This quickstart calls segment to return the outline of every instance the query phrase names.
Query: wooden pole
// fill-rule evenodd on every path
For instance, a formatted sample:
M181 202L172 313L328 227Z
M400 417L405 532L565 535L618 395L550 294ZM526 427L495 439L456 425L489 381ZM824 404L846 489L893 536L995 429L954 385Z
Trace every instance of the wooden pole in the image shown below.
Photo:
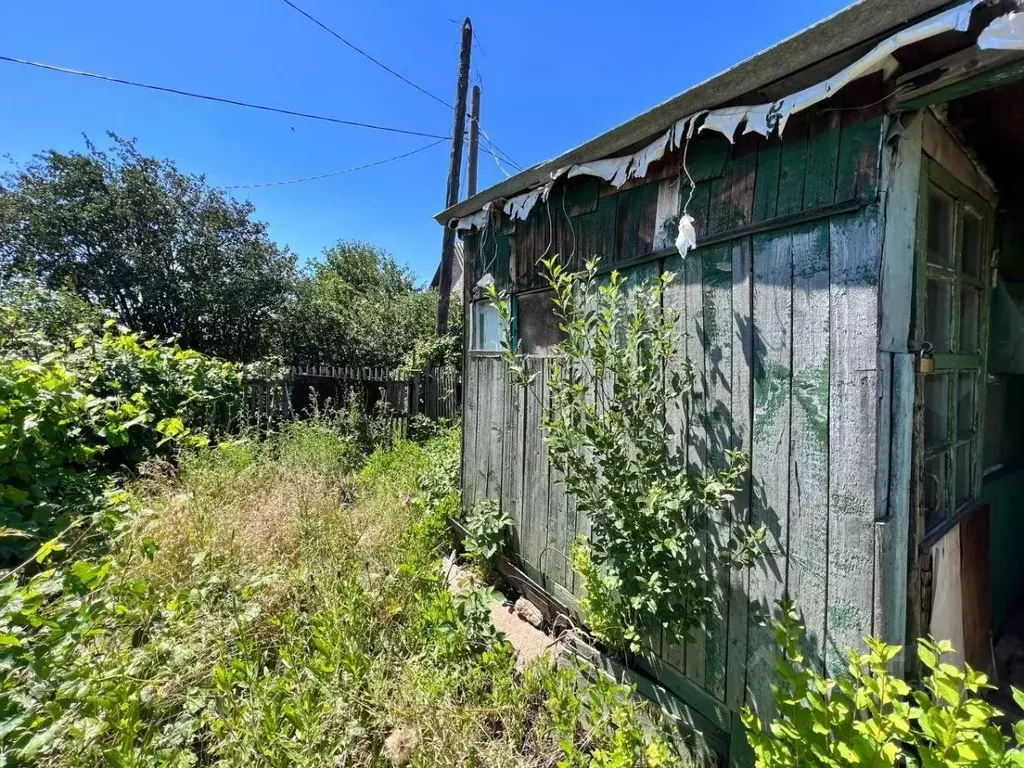
M465 133L466 108L472 40L472 25L468 16L462 24L462 36L453 129L446 202L446 209L458 203L462 158L462 149ZM440 273L437 318L437 334L442 335L447 333L456 232L445 222Z
M467 197L473 197L477 192L477 177L479 146L480 120L480 97L481 93L479 85L474 85L472 92L469 137L469 150L467 176Z

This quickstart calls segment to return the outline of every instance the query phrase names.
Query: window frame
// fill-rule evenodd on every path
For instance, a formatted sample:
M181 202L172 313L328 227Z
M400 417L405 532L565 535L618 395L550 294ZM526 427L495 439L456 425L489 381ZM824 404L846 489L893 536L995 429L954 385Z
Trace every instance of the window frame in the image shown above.
M984 424L993 239L996 213L991 205L933 160L925 157L922 164L915 260L914 337L917 349L923 349L929 341L925 333L929 279L950 285L948 325L949 350L934 354L934 372L919 376L921 423L918 446L921 485L921 505L926 539L939 531L947 530L966 515L980 498L984 466ZM953 218L950 245L952 252L949 267L929 261L929 218L933 188L950 200ZM927 416L926 383L929 376L947 376L945 440L929 445L925 443L924 420ZM979 276L974 276L964 271L964 218L969 215L976 217L980 225ZM977 349L962 350L962 325L963 297L966 290L978 291ZM974 388L970 431L960 432L959 382L962 374L972 375ZM925 467L936 458L940 459L941 490L939 514L933 517L933 511L926 506L932 497L930 483L933 476L925 473ZM958 499L958 454L965 446L970 450L970 481L965 499Z

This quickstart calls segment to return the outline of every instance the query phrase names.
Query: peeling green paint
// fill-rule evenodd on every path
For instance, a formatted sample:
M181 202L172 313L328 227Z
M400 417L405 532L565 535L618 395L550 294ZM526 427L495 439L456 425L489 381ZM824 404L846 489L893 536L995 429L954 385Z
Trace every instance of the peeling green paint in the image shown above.
M827 358L820 366L804 368L795 373L792 386L794 399L805 415L809 435L812 439L815 450L827 464L829 441L828 404L829 396L829 366Z

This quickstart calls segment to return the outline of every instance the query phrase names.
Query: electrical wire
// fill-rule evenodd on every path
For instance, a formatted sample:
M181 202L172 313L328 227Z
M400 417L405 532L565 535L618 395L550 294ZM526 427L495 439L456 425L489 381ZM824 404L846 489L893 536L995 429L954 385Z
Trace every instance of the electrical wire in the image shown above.
M431 99L448 108L454 110L454 106L446 100L427 90L404 76L347 39L329 26L290 0L281 0L288 6L353 50L382 69ZM481 133L492 150L492 157L500 157L518 171L522 171L522 167L517 164L512 158L495 144L483 128L481 121L477 120ZM473 37L477 49L486 57L475 30L473 30ZM482 82L478 68L477 70L478 81ZM467 113L468 119L473 120L473 116ZM448 19L454 23L461 24L452 19ZM509 175L498 166L507 177Z
M384 159L361 165L329 173L281 181L233 185L228 185L220 188L229 190L274 187L319 180L338 176L379 166L415 155L447 141L447 138L443 138L408 152Z
M398 134L446 140L451 137L433 133L391 127L304 112L193 92L177 88L146 83L24 59L0 55L0 60L55 72L74 75L161 92L268 112L343 125L370 129Z
M435 95L413 82L371 55L342 36L337 32L321 21L289 0L283 0L284 3L327 32L344 44L365 58L425 95L450 109L455 109L452 105L443 99Z

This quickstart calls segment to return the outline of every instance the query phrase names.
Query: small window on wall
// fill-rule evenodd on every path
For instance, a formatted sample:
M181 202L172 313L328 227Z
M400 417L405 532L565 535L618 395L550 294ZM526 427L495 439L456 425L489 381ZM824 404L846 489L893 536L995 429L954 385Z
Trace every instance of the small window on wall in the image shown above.
M553 301L553 291L540 291L517 296L517 323L520 342L520 349L524 354L542 357L553 356L557 345L565 337L559 326L559 320L556 316Z
M497 309L487 300L474 302L471 306L471 339L470 352L495 352L500 351L500 323Z

